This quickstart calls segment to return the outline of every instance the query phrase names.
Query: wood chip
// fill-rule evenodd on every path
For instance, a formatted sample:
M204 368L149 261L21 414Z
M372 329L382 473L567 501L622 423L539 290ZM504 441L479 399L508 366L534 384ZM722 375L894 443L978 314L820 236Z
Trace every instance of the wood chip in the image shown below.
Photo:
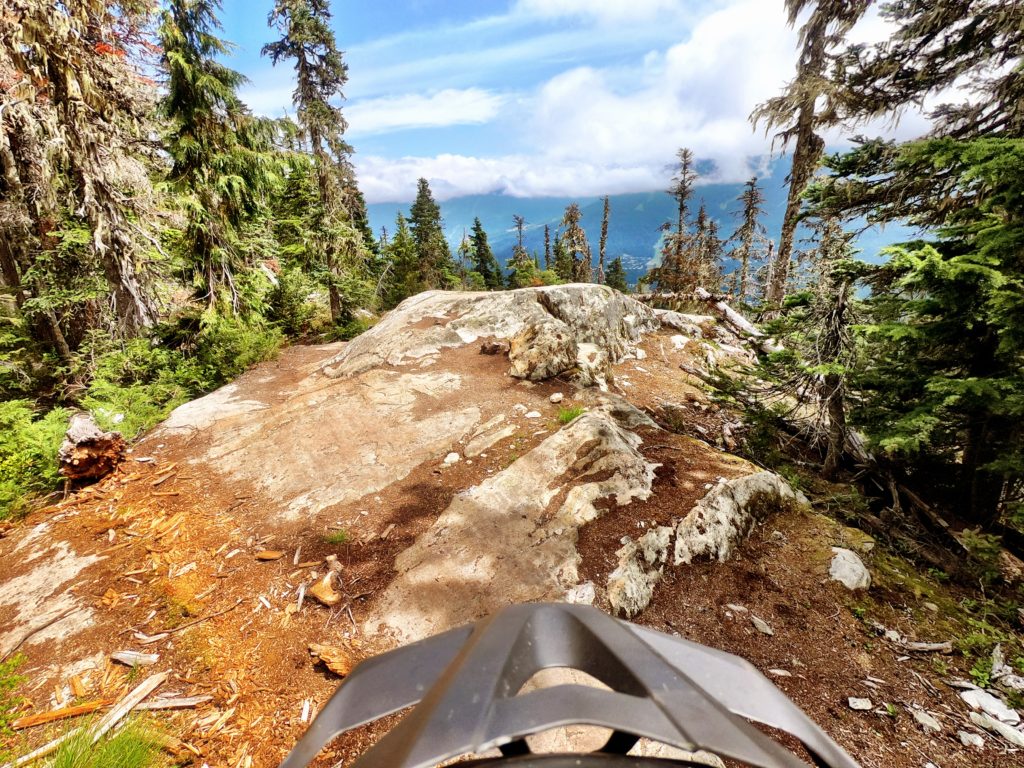
M193 708L201 704L212 701L213 697L208 695L200 695L202 696L170 698L158 698L151 701L142 703L135 708L138 710L159 710L172 709Z
M87 695L88 690L81 676L77 674L69 678L69 685L73 694L77 698L81 698Z
M120 651L110 654L110 659L131 667L153 665L159 661L159 655L142 653L128 650L129 651Z
M256 553L256 559L262 561L274 561L283 557L285 553L279 550L264 550Z
M152 487L156 487L162 484L171 478L176 474L176 471L172 471L159 477L152 482Z
M354 665L353 657L349 651L341 647L318 644L309 644L309 650L314 659L322 663L332 672L342 677L346 677L351 671Z
M77 705L25 716L14 720L11 726L15 731L57 721L92 713L113 703L114 699L101 699Z

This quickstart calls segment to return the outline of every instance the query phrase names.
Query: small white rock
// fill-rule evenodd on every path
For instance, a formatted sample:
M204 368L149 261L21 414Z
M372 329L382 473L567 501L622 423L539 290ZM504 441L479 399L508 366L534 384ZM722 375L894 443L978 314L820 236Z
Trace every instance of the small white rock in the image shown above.
M525 418L530 419L534 419L541 418L541 413L537 411L530 411L525 414Z
M637 348L635 352L635 356L637 360L643 360L647 358L647 354L645 350Z
M926 733L939 733L943 730L940 722L928 712L921 710L914 710L912 713L914 718L922 727Z
M739 613L747 612L747 608L743 606L738 604L729 603L725 606L730 610Z
M575 604L592 605L596 598L595 586L593 582L587 581L570 588L565 594L565 602Z
M563 393L557 392L551 395L549 399L551 403L555 404L563 402L564 397Z
M848 700L848 704L851 709L858 711L869 711L873 709L873 705L870 699L865 698L849 697Z
M529 409L525 405L521 404L515 404L512 409L514 413L519 415L523 415L527 413Z
M780 677L792 677L792 673L786 670L776 668L772 668L768 670L769 674Z
M983 738L979 735L961 730L958 733L959 739L964 746L972 746L978 748L983 748L985 743Z
M751 622L757 631L763 634L770 636L774 636L774 631L768 623L759 617L751 613Z
M443 463L446 465L452 465L456 463L461 459L460 455L456 452L450 452L445 458Z
M1020 747L1024 747L1024 733L1009 725L983 713L975 712L970 712L970 718L973 723L1002 737L1007 741L1016 746Z
M1009 707L1001 699L983 690L975 689L960 692L960 697L973 709L982 711L988 715L1012 726L1020 725L1021 719L1017 711Z
M863 562L857 554L848 549L832 547L833 557L828 574L832 580L838 581L852 591L869 588L871 584L871 576Z

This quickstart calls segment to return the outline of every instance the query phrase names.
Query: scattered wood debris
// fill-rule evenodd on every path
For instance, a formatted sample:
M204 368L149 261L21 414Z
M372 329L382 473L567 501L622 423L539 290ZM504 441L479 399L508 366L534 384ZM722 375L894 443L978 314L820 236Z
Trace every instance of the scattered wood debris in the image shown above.
M309 651L314 660L324 664L330 671L341 677L349 675L354 665L352 654L346 649L339 647L313 643L309 645Z

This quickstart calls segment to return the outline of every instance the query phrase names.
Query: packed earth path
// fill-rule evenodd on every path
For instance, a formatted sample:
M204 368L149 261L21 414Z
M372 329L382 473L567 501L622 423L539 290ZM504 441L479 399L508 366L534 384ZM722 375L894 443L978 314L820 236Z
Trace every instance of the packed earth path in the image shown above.
M152 672L169 672L160 696L201 698L197 704L155 712L180 760L208 766L275 766L353 665L365 657L473 620L514 602L553 600L580 601L750 660L864 766L1024 766L1024 755L972 723L969 708L945 682L950 674L926 654L909 654L858 619L859 596L828 577L834 546L857 552L871 570L882 622L917 640L942 626L922 604L929 598L867 537L817 512L782 479L729 452L743 416L715 400L705 383L679 368L730 371L753 361L750 343L713 317L659 312L601 286L567 286L496 293L425 293L409 300L350 344L291 347L205 398L184 405L135 445L115 473L5 532L0 540L0 653L15 647L26 656L28 712L42 712L85 701L114 701ZM393 718L338 739L319 764L346 763L375 739ZM26 751L70 727L63 721L22 731ZM962 745L959 730L985 737L982 749ZM110 658L121 651L140 654L129 667ZM851 709L850 698L871 698L869 711Z

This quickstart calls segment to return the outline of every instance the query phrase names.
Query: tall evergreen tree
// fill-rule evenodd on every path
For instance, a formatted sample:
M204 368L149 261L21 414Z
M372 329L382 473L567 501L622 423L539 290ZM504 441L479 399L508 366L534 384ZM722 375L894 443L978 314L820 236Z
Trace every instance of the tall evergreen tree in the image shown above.
M598 283L603 284L605 281L605 260L608 232L610 209L610 201L609 196L605 195L603 203L603 209L602 220L599 244L599 254Z
M545 270L553 270L553 265L551 243L550 229L549 225L545 224L544 229L544 266Z
M882 455L931 492L956 500L951 506L970 523L989 528L1020 505L1024 483L1024 279L1020 244L1024 242L1024 139L1019 74L1024 63L1024 6L990 1L972 3L944 0L934 3L892 3L882 11L895 28L890 40L870 48L856 47L847 58L847 116L864 119L919 103L961 77L971 76L978 89L963 103L938 108L932 137L912 142L861 141L852 152L827 158L830 175L822 177L808 195L815 215L851 218L869 214L875 222L905 222L924 229L926 236L891 250L888 263L871 269L864 280L871 288L862 367L856 371L857 406L852 413Z
M220 26L215 14L220 7L218 0L169 0L158 31L167 75L167 92L161 108L169 124L165 145L173 163L167 178L171 187L184 201L183 206L188 219L182 239L194 287L211 308L219 301L221 289L229 292L231 309L237 311L241 302L234 275L248 264L238 244L242 225L259 211L274 179L275 159L271 153L272 125L251 115L237 95L237 90L247 79L217 60L229 52L231 46L215 35Z
M351 149L343 138L347 125L340 107L335 102L343 98L343 89L347 81L347 68L330 27L331 16L327 0L276 0L267 22L281 34L279 39L264 46L263 51L275 65L284 60L293 61L296 77L293 99L297 117L309 150L314 158L319 199L313 224L314 239L327 284L332 318L335 322L347 321L354 306L353 297L344 295L343 286L357 283L367 276L366 254L372 239L361 194L356 190L350 158Z
M440 208L433 198L428 181L421 177L418 181L417 194L411 209L408 220L419 258L420 281L427 288L437 288L452 287L454 282L453 265L450 250L443 231Z
M384 293L386 306L391 309L405 299L420 292L424 289L421 279L420 260L415 240L408 226L406 217L399 212L396 217L395 231L384 249L384 256L390 268L385 281Z
M592 277L592 255L589 243L581 224L582 214L577 203L571 203L566 209L562 222L563 231L559 241L571 260L572 264L572 274L570 279L575 282L590 282Z
M539 283L539 270L534 260L527 251L523 243L524 239L525 218L519 215L513 215L513 221L517 236L517 241L513 248L513 254L507 265L510 270L508 277L508 288L515 288L528 287Z
M151 11L139 3L82 0L73 3L21 2L5 6L0 23L0 78L3 92L0 127L0 282L7 287L36 339L68 364L76 344L91 330L101 327L119 336L130 335L156 322L157 305L142 263L152 257L153 229L146 209L153 196L146 160L155 91L127 54L151 20Z
M574 278L574 270L573 259L565 245L561 236L556 233L553 245L553 269L558 278L564 282L573 282Z
M622 260L622 256L618 256L610 263L607 275L606 284L610 287L626 294L629 290L628 278Z
M648 281L656 285L659 291L671 293L684 292L695 288L695 277L691 267L693 243L689 231L687 220L689 202L698 176L695 168L694 155L689 148L682 148L677 152L678 164L672 187L668 190L677 201L677 219L675 229L667 222L660 228L663 233L660 265L652 270L648 276Z
M489 244L487 234L483 228L480 219L475 217L470 237L473 255L473 269L481 275L487 290L500 290L503 286L502 275L500 267Z
M810 15L800 30L800 51L796 76L782 94L758 106L751 117L755 124L765 124L766 130L779 129L775 137L784 149L793 144L791 169L788 178L788 195L782 230L764 299L771 304L780 305L786 292L796 230L800 214L802 196L822 156L825 145L818 131L838 122L843 91L840 84L826 76L835 59L836 51L849 31L869 7L871 0L786 0L791 27L808 7L813 5Z
M728 240L735 244L730 256L739 264L733 269L731 294L740 302L748 302L751 297L751 265L763 261L767 244L767 236L766 229L761 220L764 210L764 196L755 176L746 182L743 191L737 200L743 207L735 214L740 220L740 224Z

